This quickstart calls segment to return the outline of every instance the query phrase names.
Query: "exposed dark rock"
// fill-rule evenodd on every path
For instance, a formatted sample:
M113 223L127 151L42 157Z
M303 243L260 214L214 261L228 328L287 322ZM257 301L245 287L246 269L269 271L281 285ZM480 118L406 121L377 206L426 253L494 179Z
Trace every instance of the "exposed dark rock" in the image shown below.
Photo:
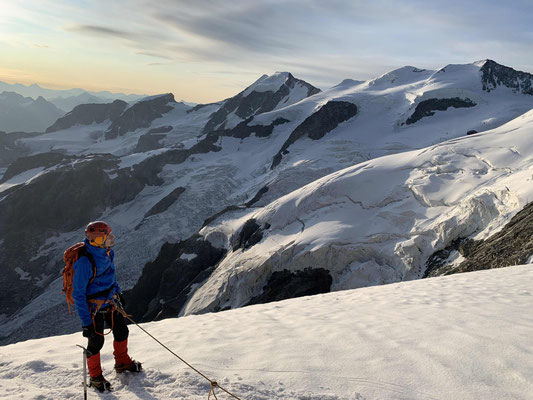
M250 207L258 201L259 201L263 194L265 194L268 190L268 186L263 186L265 187L261 188L251 200L243 205L238 206L234 205L228 206L223 209L205 220L202 226L202 228L214 221L222 215L226 213L245 209Z
M83 226L87 221L96 219L107 207L111 208L131 200L142 190L144 184L130 174L129 169L117 170L116 175L112 180L106 171L116 169L118 165L118 158L108 155L87 157L59 167L34 179L31 184L17 186L0 200L0 213L2 220L0 227L0 236L3 240L0 250L0 291L4 294L0 298L0 307L5 314L10 314L39 294L42 289L34 284L43 273L55 279L57 275L57 266L48 262L48 256L37 257L40 248L48 238L62 232L68 232ZM17 268L27 273L27 279L22 281L16 272Z
M173 129L172 126L164 126L162 127L152 129L148 132L140 137L134 152L146 152L152 150L158 149L164 147L160 142L166 135L162 134L169 132Z
M270 278L267 284L263 289L263 293L251 299L247 305L260 304L294 298L319 294L329 292L332 284L332 278L330 274L326 269L321 268L313 269L308 267L303 270L292 272L286 270L274 272Z
M451 253L455 251L459 251L461 244L468 239L465 239L460 238L453 241L450 245L445 248L434 253L430 256L426 263L425 270L423 277L424 278L431 276L437 271L441 269L446 266L448 258L450 257Z
M40 167L44 167L46 168L58 164L65 159L71 158L60 153L41 153L33 156L21 157L15 160L7 169L4 175L0 181L0 183L4 182L13 177L25 171Z
M173 128L172 126L162 126L160 127L154 128L149 131L148 134L157 134L166 133L170 132Z
M39 135L41 133L24 133L26 132L7 133L0 130L0 168L7 167L18 158L28 153L28 150L18 143L18 139L27 137L31 137Z
M504 66L497 63L492 60L487 60L481 68L482 75L481 78L483 90L489 92L497 88L497 86L502 85L512 89L514 92L518 92L529 95L533 95L533 88L532 84L533 80L533 74L515 70L509 67Z
M447 265L437 265L433 266L426 272L425 276L433 276L448 275L456 273L497 268L522 264L526 263L533 254L533 203L529 203L525 208L515 215L507 225L502 230L485 240L476 241L472 240L459 241L457 250L467 259L457 266Z
M262 195L268 192L268 186L265 186L261 188L251 200L246 203L245 202L246 207L250 207L261 199Z
M161 148L164 146L160 142L160 140L164 139L166 135L158 134L145 134L140 137L136 146L133 153L145 152Z
M260 242L263 237L263 229L257 224L256 220L252 218L247 221L246 222L241 230L232 247L234 251L241 249L245 250Z
M135 319L141 321L147 321L177 316L184 304L191 289L191 285L204 281L225 254L225 250L214 248L208 241L204 241L199 235L195 235L190 238L175 244L164 243L158 256L153 262L147 263L144 268L142 274L134 288L126 293L126 298L128 305L128 312L132 313ZM193 254L197 256L190 259L181 256L185 254ZM128 299L135 299L135 301L128 301Z
M187 114L197 111L207 106L212 105L210 104L197 104L197 105L187 110L186 111Z
M84 104L76 106L68 113L64 116L60 118L51 126L46 129L47 133L53 132L69 128L76 125L90 125L94 123L101 123L107 120L113 121L119 117L127 106L127 103L121 100L116 100L111 103L103 104Z
M245 208L244 206L238 206L232 205L226 207L222 210L213 215L205 220L202 226L202 228L206 226L217 219L217 218L226 213L234 211L241 210Z
M476 130L470 130L465 134L470 135L478 133Z
M404 122L408 125L416 122L425 117L434 115L436 111L446 111L449 107L460 108L464 108L473 107L477 105L471 99L461 99L456 97L454 98L442 98L444 99L435 98L421 101L416 107L414 113Z
M209 135L233 137L241 139L248 137L253 133L258 137L267 137L271 135L275 126L289 122L289 120L282 118L278 118L268 125L257 125L247 126L252 121L253 117L250 117L244 121L243 121L231 129L226 129L213 131L209 133Z
M203 139L189 149L174 149L149 157L133 167L133 175L138 179L148 185L160 186L164 182L158 175L166 164L179 164L184 162L190 155L207 153L213 151L219 151L222 149L214 144L218 140L218 136L208 136Z
M245 119L257 114L271 111L276 108L281 101L290 94L290 91L298 84L304 85L307 89L307 98L321 91L304 81L295 78L289 73L285 82L276 92L271 91L261 92L253 91L244 97L246 90L231 98L224 101L223 105L214 113L204 127L204 132L207 133L216 130L224 130L224 123L228 115L234 112L240 118Z
M144 218L154 215L159 214L167 210L179 197L185 190L182 186L175 189L156 204L145 214Z
M114 119L110 127L106 133L106 138L109 139L116 138L136 129L149 127L152 121L173 109L173 106L168 103L176 103L173 94L168 94L135 103L134 105L127 109L118 117Z
M275 168L280 162L283 155L287 153L289 147L299 139L306 136L313 140L317 140L321 138L326 134L337 127L341 123L346 121L353 117L357 114L357 106L353 103L342 101L329 101L317 111L305 119L291 134L278 153L274 157L271 169Z

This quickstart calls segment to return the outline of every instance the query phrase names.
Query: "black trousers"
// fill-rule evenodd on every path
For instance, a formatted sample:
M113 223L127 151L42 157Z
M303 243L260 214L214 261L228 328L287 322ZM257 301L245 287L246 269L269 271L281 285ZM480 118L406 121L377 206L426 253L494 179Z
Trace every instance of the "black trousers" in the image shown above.
M112 328L115 341L123 341L127 339L129 334L129 330L126 324L126 322L122 314L115 310L111 313L111 309L103 310L97 312L94 318L95 331L101 334L104 332L104 322L109 330ZM104 344L104 336L100 335L96 335L89 338L87 348L89 356L99 353Z

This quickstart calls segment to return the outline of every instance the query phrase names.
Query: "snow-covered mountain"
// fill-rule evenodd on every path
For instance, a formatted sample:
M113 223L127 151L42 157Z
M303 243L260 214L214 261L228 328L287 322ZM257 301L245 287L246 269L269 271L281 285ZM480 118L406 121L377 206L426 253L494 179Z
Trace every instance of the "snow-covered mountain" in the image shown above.
M426 271L426 261L434 252L444 249L456 240L469 237L486 238L502 228L512 215L533 200L533 147L530 140L533 130L533 111L494 130L449 141L427 148L374 159L334 173L311 183L263 207L226 214L200 231L200 235L215 246L227 249L227 253L206 281L190 294L181 312L186 315L239 307L254 302L292 297L292 293L282 294L291 280L300 280L291 290L322 284L318 278L329 279L330 285L326 290L340 290L421 278ZM523 262L533 256L533 235L528 235ZM453 262L459 264L463 259L456 250ZM290 272L282 281L275 279L284 272ZM272 290L278 297L270 298Z
M0 182L0 214L8 216L0 228L0 285L5 294L0 303L5 314L0 330L6 341L71 331L79 325L75 318L67 320L58 277L63 249L82 238L85 222L96 219L108 219L118 237L116 249L119 278L124 289L134 287L134 315L147 319L220 309L321 291L349 288L422 277L433 252L446 249L457 238L495 233L531 200L526 181L532 150L528 144L533 96L528 92L533 76L487 61L463 65L450 65L435 71L405 67L365 82L347 80L323 92L285 72L262 78L234 97L218 103L192 107L175 101L171 94L151 97L125 107L118 117L83 120L76 118L45 134L16 141L29 153L9 165ZM41 322L44 309L54 324ZM285 282L290 290L280 291Z
M331 293L209 314L142 324L143 328L204 374L243 400L389 400L398 399L421 400L452 399L530 399L533 392L531 354L533 350L533 295L533 267L528 265ZM76 345L85 345L86 341L79 333L28 341L0 347L0 398L82 399L83 368L81 351ZM115 389L109 395L99 395L90 387L88 398L205 400L208 396L209 382L191 370L135 326L130 325L129 349L132 356L143 362L144 372L138 375L128 374L116 375L113 371L112 341L109 336L101 353L103 372ZM216 394L218 399L231 399L218 388Z
M35 100L29 97L24 97L14 92L9 92L5 91L0 93L0 131L13 132L17 131L32 132L42 132L58 118L64 114L64 112L40 96Z

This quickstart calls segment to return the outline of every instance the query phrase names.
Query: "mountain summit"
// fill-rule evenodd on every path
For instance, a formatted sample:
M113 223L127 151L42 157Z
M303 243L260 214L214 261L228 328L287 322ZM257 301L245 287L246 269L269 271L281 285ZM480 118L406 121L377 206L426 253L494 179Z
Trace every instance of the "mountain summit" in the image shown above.
M290 72L278 72L270 76L264 75L243 91L231 98L224 101L218 111L214 113L205 126L204 132L209 132L213 130L221 130L235 127L239 123L252 116L271 111L284 107L289 106L305 98L321 92L319 89L302 80L295 78Z

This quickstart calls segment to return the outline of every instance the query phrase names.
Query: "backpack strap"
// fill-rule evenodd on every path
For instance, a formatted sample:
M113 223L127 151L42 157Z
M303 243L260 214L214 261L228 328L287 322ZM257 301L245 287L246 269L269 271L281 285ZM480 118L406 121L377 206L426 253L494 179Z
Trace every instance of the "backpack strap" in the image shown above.
M89 282L87 286L88 286L93 283L94 279L96 278L97 270L96 264L93 257L87 250L86 246L84 244L79 250L79 258L83 257L83 256L87 257L90 262L92 266L93 271L93 275Z

